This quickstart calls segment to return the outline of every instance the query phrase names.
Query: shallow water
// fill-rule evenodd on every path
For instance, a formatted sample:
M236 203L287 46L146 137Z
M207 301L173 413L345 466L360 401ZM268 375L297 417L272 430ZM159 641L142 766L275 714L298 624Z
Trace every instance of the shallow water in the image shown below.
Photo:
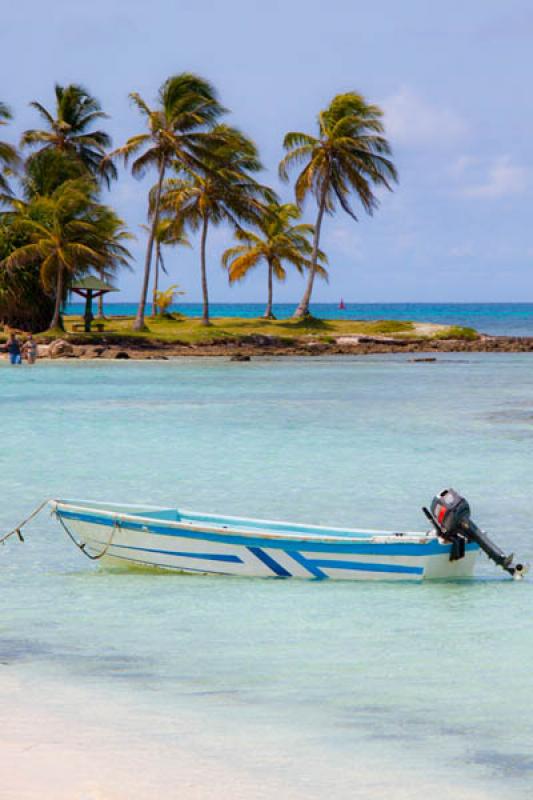
M28 531L23 547L12 540L1 550L0 723L16 727L16 699L5 687L16 678L23 696L52 704L72 726L105 723L118 750L120 741L156 741L222 760L229 770L243 769L282 788L280 796L403 797L463 797L530 797L533 784L533 669L532 580L514 583L484 559L480 560L475 581L458 584L400 585L256 580L101 571L74 549L54 521L43 515ZM451 483L471 500L475 519L505 548L533 561L531 502L533 451L533 362L530 354L445 355L435 363L414 363L404 356L259 360L246 364L207 359L134 363L40 363L34 368L0 366L1 484L0 530L7 530L47 496L179 505L213 511L340 525L424 529L420 508L443 486ZM157 766L172 781L175 767L170 757Z

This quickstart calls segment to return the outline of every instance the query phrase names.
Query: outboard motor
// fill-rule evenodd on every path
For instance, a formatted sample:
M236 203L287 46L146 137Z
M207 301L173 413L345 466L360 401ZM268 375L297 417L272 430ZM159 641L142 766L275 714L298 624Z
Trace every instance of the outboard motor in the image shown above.
M507 555L496 545L489 538L470 518L470 508L468 502L453 489L445 489L433 498L430 509L423 508L424 512L436 529L440 537L451 544L450 561L458 560L464 557L467 542L476 542L489 558L505 570L516 579L520 579L527 571L527 566L520 563L513 564L513 554Z

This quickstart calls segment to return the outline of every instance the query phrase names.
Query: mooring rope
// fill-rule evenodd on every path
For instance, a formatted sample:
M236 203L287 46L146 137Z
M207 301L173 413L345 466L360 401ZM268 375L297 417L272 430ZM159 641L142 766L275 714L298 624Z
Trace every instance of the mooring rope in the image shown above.
M95 555L91 555L86 549L87 545L86 543L81 543L75 538L62 518L55 510L54 512L57 519L66 533L72 541L81 551L85 556L91 560L98 560L105 556L111 546L115 532L120 526L119 520L114 520L109 540L101 552Z
M0 544L4 544L7 539L16 534L22 543L24 539L20 530L29 523L33 519L49 504L50 500L48 499L40 504L32 513L14 528L6 534L0 538Z
M120 528L120 524L119 520L114 520L109 540L101 552L95 555L91 555L86 549L87 543L79 542L71 532L55 508L50 512L55 515L64 530L73 542L82 552L86 556L91 560L99 560L107 553L112 543L115 531ZM17 535L21 542L25 541L20 529L24 527L40 513L52 500L47 499L40 504L33 512L14 528L0 538L0 544L4 544L11 536Z

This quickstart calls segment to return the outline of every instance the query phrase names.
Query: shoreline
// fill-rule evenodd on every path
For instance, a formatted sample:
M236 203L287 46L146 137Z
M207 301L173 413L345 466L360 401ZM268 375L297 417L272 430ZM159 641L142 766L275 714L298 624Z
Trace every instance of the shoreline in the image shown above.
M194 343L185 343L135 339L126 336L108 339L104 336L81 343L78 337L67 336L63 339L56 339L49 345L39 344L39 359L122 360L163 360L179 357L224 357L234 361L247 361L253 358L272 357L359 355L408 353L432 358L440 353L462 353L477 352L494 353L533 352L533 337L497 336L480 335L476 340L423 338L397 338L370 336L341 337L333 342L309 339L289 342L263 335L222 341L206 341Z

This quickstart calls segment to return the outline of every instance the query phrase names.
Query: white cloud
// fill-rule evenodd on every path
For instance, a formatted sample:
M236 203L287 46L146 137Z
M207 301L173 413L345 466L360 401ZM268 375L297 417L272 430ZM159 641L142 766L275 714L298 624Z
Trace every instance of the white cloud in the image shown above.
M382 103L385 113L385 121L387 133L392 142L412 147L428 146L442 148L450 147L465 139L468 132L468 127L466 123L454 110L435 103L430 103L407 87L402 87L397 93L385 99Z
M478 175L476 180L467 181L462 190L463 194L472 197L499 198L524 192L528 183L528 170L524 167L514 164L509 154L493 159L486 167L484 175ZM480 164L473 159L462 158L456 165L457 174L466 177Z

